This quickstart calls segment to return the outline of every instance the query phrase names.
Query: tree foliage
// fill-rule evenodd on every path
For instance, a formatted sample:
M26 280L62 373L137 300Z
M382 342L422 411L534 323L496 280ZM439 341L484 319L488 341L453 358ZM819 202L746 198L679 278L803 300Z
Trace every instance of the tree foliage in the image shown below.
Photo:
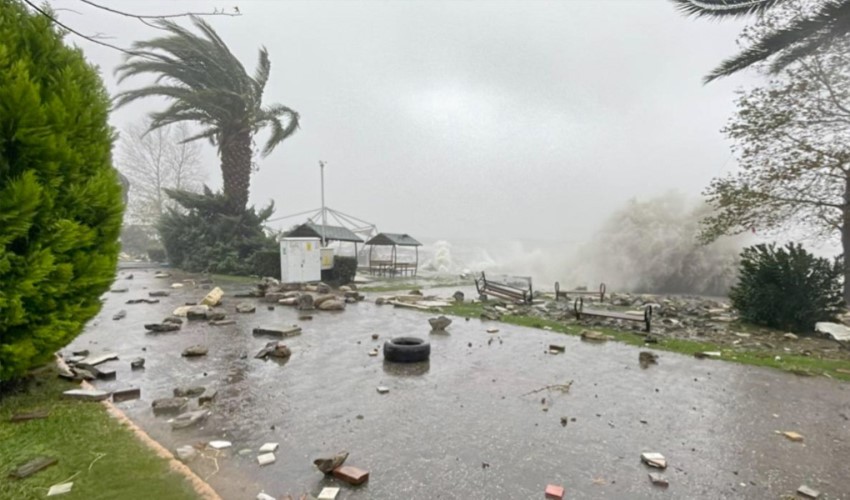
M118 106L149 97L161 97L171 101L171 105L163 111L151 113L151 130L175 123L188 121L201 125L201 132L184 140L208 139L217 146L221 162L224 194L228 201L228 208L232 214L240 214L247 206L253 162L253 137L261 130L268 127L270 134L262 150L263 157L270 154L277 146L297 130L299 121L297 112L281 104L263 105L262 98L270 73L271 63L265 48L260 49L257 69L253 76L248 75L244 67L210 25L200 18L192 17L197 34L169 20L162 20L155 22L168 35L133 44L133 52L117 70L119 82L136 75L149 74L156 77L156 82L148 86L120 93L117 97Z
M850 29L850 0L821 0L813 1L787 0L672 0L682 12L688 15L722 18L755 15L761 17L789 7L800 11L802 15L791 17L786 23L775 25L750 42L739 54L724 61L706 77L706 81L729 75L754 65L770 60L769 71L778 73L790 64L813 54L834 43L846 40Z
M229 201L223 194L213 192L205 187L202 194L180 191L165 190L185 210L181 211L171 208L160 220L158 227L163 245L171 264L187 271L245 275L255 274L253 255L259 251L277 250L275 240L266 235L262 225L273 213L273 203L258 212L251 208L234 215L230 210Z
M50 360L54 352L78 335L86 322L101 309L100 297L113 280L118 252L118 236L122 214L121 188L110 158L112 132L108 125L109 100L97 72L86 63L81 52L63 45L63 37L44 16L30 14L19 1L0 1L0 381L16 377L30 368Z
M763 244L747 248L742 252L738 284L729 292L732 304L743 320L754 324L798 332L812 332L817 321L832 321L844 306L841 282L843 266L839 258L833 261L815 257L798 244L789 243L784 248Z

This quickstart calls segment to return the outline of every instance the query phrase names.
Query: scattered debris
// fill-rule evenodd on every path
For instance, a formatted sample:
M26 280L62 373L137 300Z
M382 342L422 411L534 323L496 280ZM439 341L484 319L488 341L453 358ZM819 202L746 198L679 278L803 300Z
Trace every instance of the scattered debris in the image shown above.
M217 396L217 391L212 391L198 398L198 404L201 406L214 402Z
M138 357L131 361L131 369L134 370L143 369L145 366L145 359L141 357Z
M112 392L112 401L116 403L125 401L138 399L141 397L140 388L129 388Z
M219 319L224 319L223 317L219 318L212 318L208 315L212 312L208 305L198 305L194 306L188 306L185 312L186 319L190 321L196 320ZM175 316L182 316L175 311Z
M193 446L189 445L186 445L176 448L176 454L178 459L183 462L187 463L197 456L198 452Z
M641 454L641 461L650 466L656 468L665 469L667 466L666 458L662 454L654 452L647 452Z
M521 397L529 395L534 394L547 390L557 390L563 393L568 393L572 385L573 381L570 381L564 384L556 384L548 385L538 389L533 390L521 395Z
M180 283L173 283L169 286L173 289L179 289L184 287L184 284Z
M816 499L820 496L820 492L811 488L806 485L802 485L797 489L797 493L804 496L808 498Z
M277 500L273 497L263 492L261 492L257 495L256 500Z
M118 359L118 355L113 352L98 355L86 357L85 359L79 361L77 364L84 364L88 365L93 366L109 361Z
M167 317L163 319L162 323L168 323L172 324L181 325L181 327L183 323L183 319L177 316L171 316Z
M465 294L461 291L456 291L452 296L455 302L458 303L463 303L465 299Z
M130 305L135 304L145 303L146 304L157 304L160 302L159 299L140 298L141 299L131 299L126 301L125 303Z
M30 460L22 465L19 466L10 473L10 477L18 479L23 479L32 475L44 469L57 463L59 459L45 456L40 456Z
M224 449L228 448L232 446L232 444L230 441L220 440L209 441L208 446L215 449Z
M639 354L639 363L642 368L646 368L652 364L657 364L658 355L652 352L648 351L641 351Z
M276 460L274 453L265 453L257 456L257 460L260 466L268 465L274 463Z
M223 296L223 292L221 288L215 286L199 303L199 305L206 305L212 307L216 306L220 303Z
M583 330L581 333L581 339L585 341L600 342L604 342L608 340L608 336L605 335L600 332L592 330Z
M145 324L144 327L147 330L155 333L159 333L170 332L180 330L181 326L177 324L171 323L161 323L157 324Z
M15 414L10 418L10 422L22 422L31 420L42 419L46 419L49 415L49 410L37 410L32 412Z
M201 409L203 410L198 410L186 412L168 421L171 425L172 429L180 429L189 427L195 425L209 416L211 412L209 410Z
M182 352L182 357L195 357L204 356L208 353L208 349L204 346L200 345L195 345L187 348Z
M162 399L157 399L152 402L152 407L154 415L175 414L182 413L188 404L188 398L160 398Z
M232 319L226 319L222 320L216 320L210 321L209 325L218 326L227 326L232 325L236 323L236 321Z
M492 334L498 333L500 330L497 328L488 328L486 331L487 333Z
M53 485L49 488L47 496L54 496L63 494L68 493L72 490L73 482L62 483Z
M164 272L165 271L160 271L155 273L154 278L167 278L171 276L170 273Z
M386 394L390 392L390 390L388 387L382 386L378 386L377 388L377 392L380 394Z
M184 386L173 389L173 393L174 397L179 398L189 398L198 396L202 395L206 391L205 387L201 386Z
M352 485L361 485L369 479L369 472L352 466L341 466L333 469L333 474L336 478L346 482Z
M432 330L439 331L444 331L452 322L452 320L443 315L442 316L431 318L428 320Z
M342 451L328 458L318 458L313 461L314 465L322 472L325 474L331 474L333 470L343 465L350 454L346 451Z
M786 431L781 433L788 439L794 442L800 442L804 441L804 437L800 434L796 432L792 431Z
M171 292L160 290L156 291L152 291L147 294L151 297L169 297Z
M254 328L252 332L255 335L264 335L282 337L290 337L300 335L302 331L301 326L294 325L281 329L268 328L262 327Z
M562 486L550 484L546 486L545 493L546 498L553 499L557 499L559 500L563 498L565 490Z
M825 334L840 342L850 342L850 327L841 324L828 322L817 322L815 325L815 331L821 333Z
M279 443L275 442L269 442L271 443L266 443L264 444L260 447L259 452L264 453L276 452L279 446Z
M236 305L236 313L253 313L256 311L256 307L254 304L243 302Z
M110 393L105 391L93 389L74 389L63 392L63 395L68 398L84 401L102 401L110 397Z
M379 348L375 348L370 351L369 351L368 355L374 357L378 356L379 352Z
M292 354L290 349L281 341L271 341L255 355L255 359L265 359L269 356L279 358L289 358Z
M564 417L566 416L560 418L560 422L562 426L562 427L566 427L568 424L568 417Z
M324 487L321 491L318 497L317 496L317 500L335 500L341 488L335 487Z
M782 337L786 340L798 340L799 338L798 336L793 333L785 333Z
M112 319L115 320L120 320L126 317L127 313L126 310L120 310L115 315L114 314Z
M661 474L652 472L654 473L649 473L649 477L652 484L665 488L669 486L669 482Z
M699 359L712 358L720 358L721 356L721 352L717 351L707 351L703 352L698 352L694 353L694 357Z
M129 288L114 288L109 291L112 293L127 293L129 290Z
M551 344L550 343L549 348L550 353L554 352L559 353L561 353L565 352L565 346L561 345Z

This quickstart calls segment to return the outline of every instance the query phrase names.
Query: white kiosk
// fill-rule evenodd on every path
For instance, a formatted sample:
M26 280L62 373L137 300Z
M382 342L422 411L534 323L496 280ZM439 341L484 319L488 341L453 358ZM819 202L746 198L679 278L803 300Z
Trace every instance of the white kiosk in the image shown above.
M281 283L297 283L316 282L321 280L322 259L321 242L320 238L300 237L289 237L280 239L281 277Z

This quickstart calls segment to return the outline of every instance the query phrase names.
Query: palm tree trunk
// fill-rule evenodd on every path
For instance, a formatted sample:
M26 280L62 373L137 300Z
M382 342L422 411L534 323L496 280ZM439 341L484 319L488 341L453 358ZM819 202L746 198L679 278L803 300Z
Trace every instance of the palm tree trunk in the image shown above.
M845 303L850 307L850 174L845 180L845 187L842 223L841 229L842 255L844 270L844 295Z
M250 130L244 130L222 138L220 145L221 167L223 182L223 191L229 202L232 213L240 213L246 208L249 196L252 155Z

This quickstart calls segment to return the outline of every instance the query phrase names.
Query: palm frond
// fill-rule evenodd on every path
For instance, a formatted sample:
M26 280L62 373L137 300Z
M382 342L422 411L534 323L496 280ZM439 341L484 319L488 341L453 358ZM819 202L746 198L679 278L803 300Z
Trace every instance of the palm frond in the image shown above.
M689 16L704 17L739 17L759 14L774 7L779 4L788 0L671 0L676 4L676 8L681 12Z
M271 134L264 147L261 153L263 157L267 156L282 142L296 132L299 127L299 114L293 110L283 105L276 104L271 106L263 111L263 115L258 125L268 124L271 128ZM286 125L281 122L280 117L286 118Z

